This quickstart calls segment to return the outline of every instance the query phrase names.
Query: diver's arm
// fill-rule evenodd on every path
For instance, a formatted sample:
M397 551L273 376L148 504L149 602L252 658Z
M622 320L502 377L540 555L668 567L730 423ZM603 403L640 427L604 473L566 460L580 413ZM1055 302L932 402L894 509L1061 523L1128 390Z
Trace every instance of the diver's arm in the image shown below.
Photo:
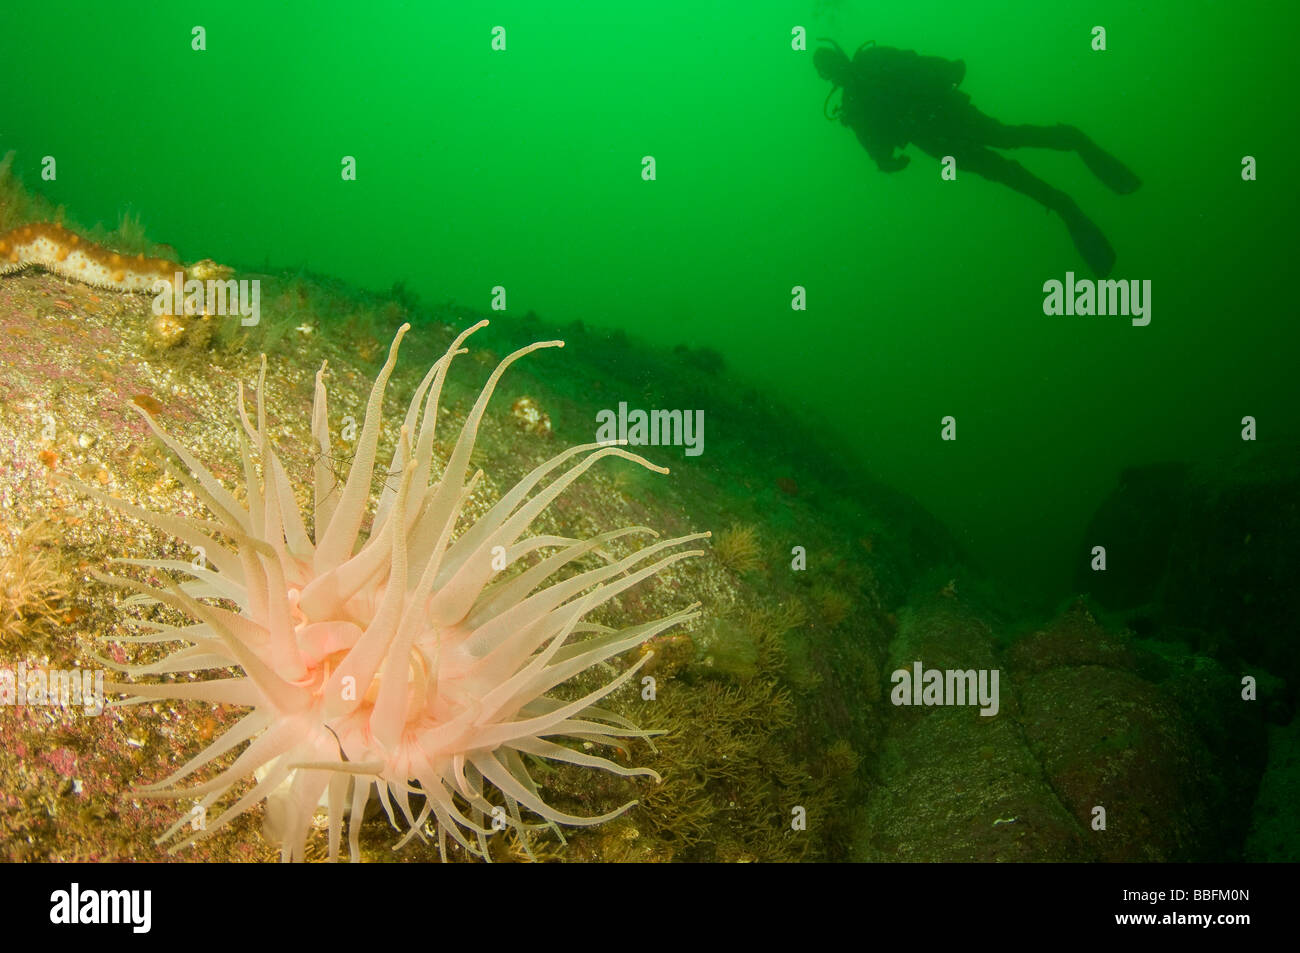
M860 143L882 172L889 173L900 171L906 167L910 161L909 157L905 155L894 156L894 148L890 146L885 146L862 130L855 127L854 131Z
M910 157L906 155L901 154L897 156L889 156L883 161L879 158L873 156L879 169L883 172L889 173L902 171L910 163Z

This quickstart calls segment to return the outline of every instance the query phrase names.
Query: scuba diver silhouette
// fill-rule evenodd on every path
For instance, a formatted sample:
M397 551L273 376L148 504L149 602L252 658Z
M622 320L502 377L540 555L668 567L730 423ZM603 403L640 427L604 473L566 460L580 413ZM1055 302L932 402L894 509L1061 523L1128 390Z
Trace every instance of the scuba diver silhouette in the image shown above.
M1115 252L1103 234L1068 195L1044 182L1015 161L991 150L1030 147L1076 152L1095 176L1117 194L1131 193L1142 184L1136 175L1073 126L1006 125L982 113L970 101L970 97L957 89L965 74L965 62L920 55L914 51L877 46L871 40L861 46L851 60L834 40L818 40L830 44L814 51L814 64L820 76L834 85L823 107L825 117L849 126L882 172L900 172L910 161L908 156L893 154L911 142L933 158L954 157L958 168L1019 191L1062 218L1079 253L1099 279L1108 275L1115 264ZM839 109L826 111L837 88L844 89Z

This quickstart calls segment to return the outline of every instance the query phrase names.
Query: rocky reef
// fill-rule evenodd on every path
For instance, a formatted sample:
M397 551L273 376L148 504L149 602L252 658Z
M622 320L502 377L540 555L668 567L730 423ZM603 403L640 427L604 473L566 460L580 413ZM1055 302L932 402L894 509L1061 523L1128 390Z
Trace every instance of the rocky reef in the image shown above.
M332 413L362 419L367 389L398 325L411 323L406 357L390 385L382 444L392 446L405 400L460 327L492 317L472 356L481 374L449 381L442 414L461 416L499 356L534 339L565 338L566 349L510 372L483 421L472 463L486 471L470 506L481 510L557 447L592 441L598 412L615 406L700 408L709 422L707 452L695 459L673 446L635 448L674 472L665 480L631 467L597 469L548 508L537 531L586 538L610 526L652 525L668 538L707 526L717 531L711 551L621 594L592 618L613 628L702 602L702 616L565 687L576 698L643 657L650 684L627 684L607 707L657 735L619 754L663 777L626 779L557 763L535 773L548 801L567 813L598 815L636 796L637 807L606 825L544 836L526 848L509 834L492 839L493 859L570 861L1025 860L1156 861L1293 858L1295 815L1294 651L1277 640L1278 626L1295 617L1295 587L1275 573L1294 562L1296 472L1277 467L1270 479L1212 485L1178 468L1132 473L1089 528L1122 571L1080 577L1075 596L1047 618L1008 614L940 524L905 495L842 465L833 442L752 387L716 351L655 348L626 334L511 313L483 315L453 303L425 305L401 289L369 294L309 272L262 273L262 320L255 326L198 315L160 325L147 297L107 293L48 273L24 272L0 280L0 668L98 669L97 655L151 661L150 647L122 647L121 593L95 579L111 557L193 559L176 541L76 492L66 477L157 511L200 517L203 506L159 454L131 403L146 408L233 487L241 464L227 409L239 382L251 388L268 354L267 417L295 475L311 469L308 370L330 362ZM169 700L87 714L71 707L0 705L0 856L7 860L162 860L168 856L153 840L173 819L175 807L139 797L134 787L172 772L239 717L231 707ZM894 674L921 662L931 669L999 671L1001 700L993 718L968 705L914 707L891 704ZM174 858L187 861L275 859L256 811ZM365 823L360 848L367 861L428 861L437 847L415 840L398 852L382 813ZM0 174L0 229L62 217ZM71 228L121 252L178 258L128 220L115 231ZM1258 677L1259 701L1243 700L1242 675ZM323 830L308 843L310 860L326 856ZM1229 562L1207 562L1207 545Z
M738 535L721 552L628 591L592 618L613 626L694 599L705 603L704 619L650 643L654 698L631 685L609 707L662 735L638 748L635 761L658 770L664 781L630 781L639 806L615 822L533 844L537 859L766 861L845 857L863 770L879 727L875 666L889 617L876 575L903 561L879 535L883 513L840 524L826 512L825 501L845 502L816 472L815 459L768 458L735 423L711 447L706 466L693 467L659 449L674 478L657 486L629 468L597 470L549 509L540 531L581 537L608 525L654 524L665 536L718 521ZM67 477L154 510L201 517L202 505L168 467L130 405L144 406L234 486L240 463L226 409L238 384L254 385L261 352L268 355L267 415L284 448L307 448L310 398L302 370L330 361L334 413L361 418L366 392L394 327L409 320L411 359L392 381L384 442L396 439L397 411L416 383L416 371L439 353L474 313L365 294L307 274L264 276L262 321L254 328L202 317L160 330L147 296L110 294L48 273L28 272L0 280L0 435L7 465L0 469L0 562L5 568L4 665L92 671L98 655L148 662L148 649L130 652L111 638L125 633L118 608L123 595L94 578L115 557L191 559L178 543L76 492ZM155 838L175 809L135 795L136 784L172 772L236 719L237 709L169 700L87 714L71 708L0 706L0 829L6 859L162 860ZM661 370L652 380L623 380L607 371L624 339L559 327L569 346L551 366L512 373L483 423L473 463L484 469L479 508L553 451L556 441L589 441L599 406L622 399L648 403L688 386L713 419L774 428L778 419L700 391L688 360L641 352L635 366ZM628 798L629 780L553 766L537 776L559 808L587 814L608 810ZM178 856L186 860L269 860L276 854L251 815ZM393 855L392 834L381 815L365 825L361 848L367 859L428 860L437 851L417 841ZM496 316L481 369L541 328L543 322ZM462 413L475 392L453 379L445 413ZM492 844L495 859L527 859L520 844L505 835ZM299 473L310 468L309 453L288 449L284 464ZM791 569L793 547L807 551L809 570ZM323 834L313 839L309 856L324 857ZM796 477L803 490L792 497L780 483ZM532 426L519 425L524 403ZM572 693L592 687L578 678Z

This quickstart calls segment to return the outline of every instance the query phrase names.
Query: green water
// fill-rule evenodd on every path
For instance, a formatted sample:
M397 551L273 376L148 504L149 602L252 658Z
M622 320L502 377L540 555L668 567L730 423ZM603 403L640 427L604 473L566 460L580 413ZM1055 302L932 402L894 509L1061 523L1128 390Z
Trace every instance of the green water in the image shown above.
M10 6L0 38L9 84L0 151L17 150L16 172L80 221L114 224L129 210L188 259L211 257L251 271L301 267L381 290L400 280L429 303L453 300L486 311L492 286L507 287L507 312L623 329L652 342L715 347L739 379L757 383L789 406L789 441L797 446L809 428L833 432L844 460L918 497L996 574L1028 596L1062 594L1081 559L1084 522L1125 465L1160 460L1226 460L1241 452L1240 418L1256 417L1262 441L1296 440L1295 203L1294 5L1196 2L924 3L535 4L242 3L130 13L116 5L71 1ZM879 173L848 130L821 115L828 86L812 69L811 39L829 34L850 51L866 40L966 62L964 88L982 110L1008 123L1077 124L1145 180L1135 195L1112 195L1071 154L1019 149L1015 157L1078 201L1118 250L1117 277L1152 281L1152 322L1141 329L1122 317L1049 317L1042 314L1043 281L1086 271L1060 223L1026 198L970 174L942 182L935 162L912 146L912 166L896 176ZM1241 181L1242 156L1258 158L1259 181ZM807 27L809 51L791 50L792 27ZM957 418L957 441L939 440L944 415ZM41 158L56 157L57 180L40 181ZM790 309L794 285L807 288L807 311ZM1107 50L1091 49L1093 26L1107 27ZM341 178L342 157L356 157L357 181ZM657 180L643 181L641 158L655 156ZM206 28L206 51L191 50L193 26ZM490 49L495 25L506 27L506 51Z

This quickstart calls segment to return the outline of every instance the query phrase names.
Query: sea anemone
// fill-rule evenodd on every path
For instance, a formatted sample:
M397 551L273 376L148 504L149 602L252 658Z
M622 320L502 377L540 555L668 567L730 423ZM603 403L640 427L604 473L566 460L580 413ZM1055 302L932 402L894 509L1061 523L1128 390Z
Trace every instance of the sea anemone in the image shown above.
M101 577L139 592L128 603L171 606L193 621L184 627L137 619L149 632L120 641L188 643L154 664L115 666L135 677L239 667L239 677L111 685L132 703L168 697L247 707L237 724L165 779L140 791L145 797L195 798L206 813L237 784L252 784L200 830L191 832L188 813L158 839L176 850L213 833L265 800L267 829L285 860L302 860L317 808L327 813L329 857L338 858L345 814L351 860L359 860L359 827L373 790L395 828L399 811L409 828L398 847L435 826L439 853L445 860L447 835L472 855L488 857L488 836L509 829L526 843L530 830L606 822L637 802L591 818L566 813L543 801L525 759L534 758L659 779L651 769L623 766L590 750L652 735L597 704L634 676L644 658L593 690L554 698L557 686L697 615L697 605L619 631L583 620L592 609L696 551L668 551L707 533L653 542L620 559L603 551L616 538L657 534L644 527L625 527L584 541L542 534L521 538L542 511L599 459L618 456L660 473L669 472L618 446L594 443L570 448L535 468L484 514L455 532L481 472L466 480L467 464L489 399L507 366L536 349L563 346L560 340L532 344L501 360L474 404L438 480L432 480L434 433L442 384L463 342L486 321L461 333L421 381L410 402L368 531L361 531L371 498L384 394L407 324L399 330L373 387L347 478L340 486L332 470L324 372L317 372L312 416L314 517L310 527L300 511L288 475L268 437L263 356L254 427L240 387L238 406L245 492L243 504L140 406L132 406L182 465L173 472L210 510L213 521L152 513L83 488L205 553L211 568L174 560L119 560L136 566L184 573L188 578L159 589L125 577ZM244 744L242 752L212 779L183 789L178 784ZM595 569L574 565L593 555L601 559Z

